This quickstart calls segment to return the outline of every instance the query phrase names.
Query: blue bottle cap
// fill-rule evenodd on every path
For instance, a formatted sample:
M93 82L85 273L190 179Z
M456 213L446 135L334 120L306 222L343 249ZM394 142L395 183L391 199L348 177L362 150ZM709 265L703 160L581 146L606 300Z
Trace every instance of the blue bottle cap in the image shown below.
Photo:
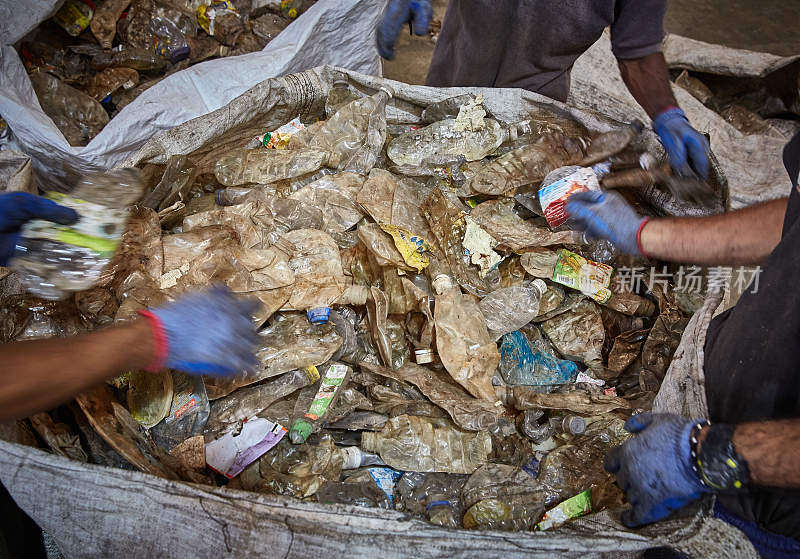
M328 322L330 317L331 309L328 307L320 307L307 310L307 316L309 321L313 324L324 324Z

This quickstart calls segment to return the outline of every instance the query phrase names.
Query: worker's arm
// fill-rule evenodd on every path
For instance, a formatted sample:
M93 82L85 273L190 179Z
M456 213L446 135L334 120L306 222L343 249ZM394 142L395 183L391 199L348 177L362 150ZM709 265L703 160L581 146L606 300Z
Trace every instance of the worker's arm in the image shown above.
M217 287L204 292L190 294L162 307L143 312L143 318L72 338L24 341L0 346L0 421L23 417L35 412L49 409L69 399L83 390L110 377L134 369L160 370L164 368L179 369L191 374L228 375L258 367L254 352L256 334L250 318L255 304L237 298L226 288Z
M666 218L647 219L637 214L620 194L613 192L586 192L576 194L569 199L567 209L575 225L594 237L610 240L624 252L669 261L707 265L759 264L763 262L780 240L788 198L779 199L731 212L708 217Z
M693 172L703 178L708 177L709 165L708 158L709 146L706 138L691 126L684 112L679 108L671 89L667 65L661 51L639 58L618 61L622 77L631 94L653 120L653 128L658 135L669 157L673 169L682 176L691 176Z
M738 425L706 424L677 415L644 413L630 418L624 427L634 434L628 441L608 452L604 462L605 469L616 475L617 482L633 506L623 514L623 521L630 526L637 526L657 521L705 493L717 492L732 493L746 490L750 484L775 487L798 488L800 483L797 461L800 457L800 419L743 423Z

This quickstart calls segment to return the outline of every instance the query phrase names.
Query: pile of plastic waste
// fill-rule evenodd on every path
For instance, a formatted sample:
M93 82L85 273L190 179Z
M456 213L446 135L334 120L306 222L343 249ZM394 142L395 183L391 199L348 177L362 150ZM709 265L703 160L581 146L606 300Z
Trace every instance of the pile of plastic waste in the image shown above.
M213 58L239 55L260 50L316 0L276 0L267 2L246 0L108 0L96 4L90 0L66 0L52 18L44 22L16 45L25 65L42 109L53 121L71 146L85 146L122 109L144 91L165 77L199 62Z
M79 396L74 404L29 419L49 449L78 460L137 469L164 477L318 501L402 510L447 527L517 530L549 529L588 512L621 505L624 497L602 466L603 453L626 438L623 423L632 414L650 408L692 310L691 296L679 296L671 279L631 281L630 270L643 270L652 263L619 254L610 243L589 240L573 229L563 204L572 193L615 186L644 213L662 214L670 210L658 204L674 179L665 164L637 147L638 122L594 136L573 119L540 111L524 122L504 123L488 114L479 96L462 95L427 106L422 127L386 123L386 105L395 101L388 88L365 93L342 76L330 90L322 119L312 122L292 121L242 144L223 140L204 151L84 179L75 194L77 211L97 221L105 242L77 248L33 228L22 233L27 255L11 263L29 294L7 297L0 306L1 341L71 335L135 317L138 310L163 303L184 292L217 283L262 304L253 317L259 336L259 371L225 378L195 378L176 371L133 371ZM49 266L51 251L60 254L60 267ZM712 196L715 185L694 185Z

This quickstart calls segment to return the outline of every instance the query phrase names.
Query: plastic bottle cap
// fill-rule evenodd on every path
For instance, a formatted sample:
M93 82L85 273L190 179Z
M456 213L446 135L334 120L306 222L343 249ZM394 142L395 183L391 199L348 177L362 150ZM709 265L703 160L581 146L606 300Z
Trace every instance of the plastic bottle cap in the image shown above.
M563 426L565 431L569 432L572 434L577 435L585 432L586 424L584 419L580 417L576 416L568 416L565 417Z
M536 279L532 282L531 286L537 289L539 292L540 297L544 295L548 288L546 283L541 279Z
M433 351L430 349L416 349L415 352L415 359L417 364L425 364L433 362Z
M362 455L360 448L353 446L340 449L343 459L342 469L355 469L361 467Z
M328 322L330 316L331 310L329 307L319 307L307 310L307 316L309 321L313 324L324 324Z
M290 441L294 444L301 444L305 442L312 432L313 428L311 424L307 421L300 419L293 422L289 435Z
M437 295L441 295L444 291L453 287L452 281L448 275L444 274L439 274L434 278L432 282L432 286Z

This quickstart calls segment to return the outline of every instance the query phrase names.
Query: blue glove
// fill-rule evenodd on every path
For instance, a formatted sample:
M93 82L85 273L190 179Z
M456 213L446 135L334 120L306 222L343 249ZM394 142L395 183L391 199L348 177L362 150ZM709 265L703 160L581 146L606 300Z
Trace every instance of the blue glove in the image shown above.
M65 225L74 224L79 218L79 214L72 209L58 204L45 198L28 193L20 192L0 194L0 265L6 265L14 253L15 246L18 240L20 227L30 220L37 219L42 219Z
M580 229L586 232L590 237L609 240L623 252L633 255L641 255L639 247L638 236L641 226L648 219L638 215L635 211L619 193L613 192L589 191L576 193L569 198L565 208L573 223Z
M394 46L398 36L404 24L411 22L414 34L419 35L424 35L428 33L429 25L433 15L431 0L389 0L377 29L377 44L380 55L384 58L390 60L394 58Z
M703 179L708 178L709 166L709 145L705 137L691 126L685 114L680 108L672 107L659 114L653 121L653 128L658 135L669 157L672 168L682 177L693 177L697 175Z
M258 306L256 301L239 299L226 287L217 286L204 291L186 295L174 302L152 310L140 311L152 324L156 348L156 358L148 370L159 370L163 368L177 369L192 374L223 376L236 374L245 371L252 372L260 365L254 354L257 337L251 316Z
M625 424L625 429L636 434L621 445L610 450L605 456L604 467L608 472L616 475L617 484L625 493L632 508L622 513L622 522L629 527L636 527L662 519L710 490L703 485L691 465L690 435L693 427L697 422L672 414L643 413L630 417Z

